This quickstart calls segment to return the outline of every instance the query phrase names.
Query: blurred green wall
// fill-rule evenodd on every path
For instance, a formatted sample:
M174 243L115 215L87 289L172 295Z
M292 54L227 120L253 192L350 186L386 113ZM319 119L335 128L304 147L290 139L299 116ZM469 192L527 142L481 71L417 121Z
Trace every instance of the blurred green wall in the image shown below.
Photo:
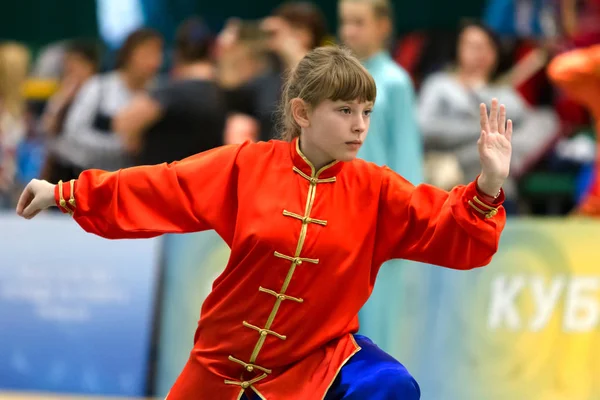
M22 41L35 48L57 40L78 36L91 37L97 36L96 0L5 0L0 15L0 38ZM417 29L438 28L453 28L462 17L478 17L481 13L486 0L395 0L397 33L401 33ZM204 16L214 29L219 29L226 18L232 16L244 18L259 18L267 14L281 2L277 0L260 0L256 1L240 0L141 0L148 4L162 4L157 7L167 11L169 21L176 23L193 13L198 13ZM337 0L323 0L318 3L326 14L331 32L335 32L337 21L336 12ZM163 29L170 24L162 24L154 17L150 24Z
M92 0L3 0L0 12L0 38L4 40L16 40L24 42L34 49L54 41L75 37L97 37L96 1Z

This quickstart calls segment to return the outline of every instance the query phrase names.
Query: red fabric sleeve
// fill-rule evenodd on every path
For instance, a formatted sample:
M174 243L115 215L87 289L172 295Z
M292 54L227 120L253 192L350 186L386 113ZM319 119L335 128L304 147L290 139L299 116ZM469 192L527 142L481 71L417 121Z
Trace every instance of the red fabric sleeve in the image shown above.
M135 167L112 172L93 170L85 170L76 182L75 191L76 208L73 217L85 231L110 239L129 238L145 238L157 236L166 233L182 233L214 229L228 243L232 242L235 218L237 211L237 156L243 145L232 145L222 147L202 153L174 163ZM55 194L59 203L58 185ZM70 186L66 182L62 188Z
M504 199L503 191L492 206L479 199L475 181L465 186L459 186L448 192L429 185L420 185L416 187L392 171L385 169L380 197L376 247L376 262L381 263L394 258L402 258L457 269L470 269L487 265L498 248L500 236L506 221L506 214L501 204ZM482 201L484 205L479 204L477 200Z

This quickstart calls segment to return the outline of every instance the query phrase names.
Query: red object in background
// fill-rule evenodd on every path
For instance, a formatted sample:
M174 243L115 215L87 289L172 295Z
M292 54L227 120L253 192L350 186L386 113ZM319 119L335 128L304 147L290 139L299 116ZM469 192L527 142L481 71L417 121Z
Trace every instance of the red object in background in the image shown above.
M564 93L559 93L554 100L554 107L564 127L578 127L590 125L590 119L589 112L580 104L575 101Z
M571 51L560 55L554 58L548 68L548 73L553 82L561 88L567 95L587 108L595 120L596 137L598 137L600 126L600 44L588 48ZM598 160L600 142L597 138L597 153L592 183L589 190L578 207L578 212L586 215L600 217L600 164Z
M414 83L415 79L415 71L419 62L426 39L425 35L421 33L412 33L405 36L398 41L395 51L392 58L404 69L408 72Z
M529 105L538 105L540 102L540 94L543 92L545 87L549 84L546 74L545 69L542 69L520 85L515 88ZM525 41L516 49L514 63L519 62L538 48L537 43Z
M563 130L568 133L575 127L586 126L590 124L590 120L589 113L584 106L565 93L562 89L558 88L553 99L553 106L559 117L563 126ZM526 81L515 88L530 105L535 106L540 103L540 95L552 84L548 78L547 69L543 68ZM515 53L515 62L520 61L533 52L537 47L537 43L532 41L524 41L517 49Z
M584 2L583 8L578 12L578 16L576 32L568 40L577 48L582 48L592 46L600 43L600 0L588 0Z

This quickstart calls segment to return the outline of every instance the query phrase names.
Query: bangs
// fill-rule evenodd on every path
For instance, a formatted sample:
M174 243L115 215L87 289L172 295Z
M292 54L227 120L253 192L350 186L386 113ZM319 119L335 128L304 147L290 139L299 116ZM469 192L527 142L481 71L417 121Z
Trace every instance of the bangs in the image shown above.
M321 95L319 100L344 101L375 102L376 96L376 87L374 79L368 71L355 59L334 57L328 64L318 80L314 84L319 86Z

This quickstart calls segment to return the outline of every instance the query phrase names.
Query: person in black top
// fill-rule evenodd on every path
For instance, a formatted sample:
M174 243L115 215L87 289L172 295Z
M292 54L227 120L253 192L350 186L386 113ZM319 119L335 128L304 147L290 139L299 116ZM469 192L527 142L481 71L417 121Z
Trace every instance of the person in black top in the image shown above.
M259 126L258 140L266 141L279 137L276 114L280 100L282 86L287 71L291 69L312 49L324 44L327 33L327 27L325 18L319 7L311 1L285 1L275 9L270 16L260 22L260 28L264 37L266 48L270 51L268 66L262 73L251 80L236 88L228 88L227 92L228 104L230 111L245 114L255 119ZM243 32L238 31L233 33L238 36L237 40L244 41Z
M215 73L210 57L211 32L200 19L193 18L182 23L177 32L175 42L174 66L171 80L147 93L136 96L129 105L114 118L113 129L122 136L128 149L133 155L137 165L151 165L165 162L170 163L219 146L223 144L223 135L227 114L226 102L221 90L214 81Z

